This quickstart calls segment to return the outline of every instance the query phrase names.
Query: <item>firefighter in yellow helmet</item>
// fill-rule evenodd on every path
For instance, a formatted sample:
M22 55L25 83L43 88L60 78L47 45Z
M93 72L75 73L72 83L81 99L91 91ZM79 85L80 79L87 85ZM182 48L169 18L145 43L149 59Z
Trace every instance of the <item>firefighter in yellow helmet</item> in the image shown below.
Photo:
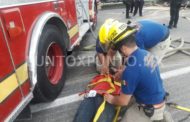
M120 22L113 25L109 29L107 37L107 42L112 50L119 51L123 56L127 58L127 60L125 64L126 66L122 73L122 77L119 79L122 81L121 92L120 96L114 96L109 94L105 94L105 99L108 103L121 106L127 106L130 101L133 95L136 101L130 106L125 115L122 122L145 122L160 121L173 122L170 113L166 111L165 106L165 96L166 94L160 74L158 64L156 58L152 54L147 51L143 49L138 48L135 38L135 33L137 32L137 28L130 27L126 24Z
M118 21L113 19L109 19L105 20L105 21L100 28L99 33L99 35L96 42L96 53L97 51L96 60L96 70L102 74L110 73L109 72L109 71L108 67L110 63L110 60L109 60L111 57L112 59L115 54L115 52L113 50L109 49L109 42L107 36L108 38L108 32L111 27L112 26L116 23L118 23ZM121 59L118 61L118 65L120 65Z
M119 21L112 19L107 19L104 23L100 28L99 32L99 36L96 42L96 50L97 54L96 61L96 65L97 71L98 71L102 74L108 74L109 72L109 67L110 65L117 69L118 68L122 65L122 58L120 54L114 49L113 44L118 41L120 40L131 33L133 33L137 30L135 29L128 28L126 31L125 29L126 29L128 25L124 23L120 23ZM124 29L124 34L117 39L112 37L116 36L112 34L119 34ZM118 26L120 27L117 31L115 30ZM108 35L111 34L113 35ZM115 32L112 32L113 31Z

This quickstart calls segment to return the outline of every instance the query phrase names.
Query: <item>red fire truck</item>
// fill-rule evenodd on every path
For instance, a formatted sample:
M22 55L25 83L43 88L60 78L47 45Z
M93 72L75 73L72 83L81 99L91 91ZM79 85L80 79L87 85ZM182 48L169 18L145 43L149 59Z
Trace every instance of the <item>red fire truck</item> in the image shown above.
M34 97L36 101L45 102L54 100L61 91L64 85L66 72L66 60L67 52L72 50L80 41L85 34L90 28L96 26L97 18L97 0L0 0L0 122L5 121L13 121L18 115L32 99ZM51 63L52 59L54 63Z

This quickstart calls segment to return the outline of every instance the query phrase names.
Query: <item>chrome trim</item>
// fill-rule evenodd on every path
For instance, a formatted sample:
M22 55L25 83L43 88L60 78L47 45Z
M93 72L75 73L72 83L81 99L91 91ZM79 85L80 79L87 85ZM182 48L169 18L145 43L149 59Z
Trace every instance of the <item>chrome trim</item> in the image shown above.
M81 28L79 26L79 36L76 41L72 44L68 50L68 51L72 51L76 45L80 43L80 42L84 36L84 34L85 36L88 30L82 35L81 34L81 29L80 31ZM90 29L93 24L92 22L89 23L90 25L88 29Z
M15 110L8 116L4 122L13 122L16 118L21 112L29 103L32 99L33 97L33 95L31 91L22 101L16 108L17 109L13 109Z
M33 29L32 34L30 41L29 51L28 55L28 61L27 59L29 70L29 74L30 80L32 84L32 90L33 90L35 85L37 82L37 64L38 46L40 39L43 29L48 21L49 20L52 18L57 18L59 19L66 25L62 18L56 13L52 12L45 12L38 20Z
M2 8L4 8L12 7L19 6L29 5L41 3L51 2L58 1L56 0L45 0L37 1L37 0L33 2L27 2L28 1L26 0L26 2L15 3L10 4L9 2L10 5L3 5L1 3L0 4L1 5L3 6L0 6L0 10Z
M79 36L76 41L72 44L68 50L68 51L72 51L77 44L79 44L82 39L82 38L83 37Z

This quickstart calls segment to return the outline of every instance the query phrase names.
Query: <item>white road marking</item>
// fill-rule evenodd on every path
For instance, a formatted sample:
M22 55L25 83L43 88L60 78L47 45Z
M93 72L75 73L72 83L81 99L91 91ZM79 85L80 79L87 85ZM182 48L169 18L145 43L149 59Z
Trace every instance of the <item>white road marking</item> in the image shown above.
M169 10L169 7L155 6L157 7L146 7L143 9L150 10Z
M175 77L189 73L190 73L190 66L186 67L173 70L163 73L161 73L161 76L163 80L164 80Z
M85 78L86 83L87 82L96 75L98 74L96 73L91 73L93 74L85 75L87 74L77 77L78 78L74 78L68 81L70 82L67 82L66 80L65 86L68 85L66 86L71 85L78 83L84 82L84 76Z
M83 96L79 96L79 94L72 94L74 95L70 95L65 97L59 98L54 101L50 103L42 103L30 106L31 108L31 112L33 113L45 110L56 107L61 106L66 104L75 102L83 100Z
M49 109L65 105L71 103L83 100L83 97L78 95L79 94L75 94L71 95L61 98L56 99L54 102L48 103L42 103L34 105L31 106L31 109L32 113L38 112L40 111ZM181 68L174 70L169 71L164 73L161 73L161 76L163 80L164 80L178 76L183 75L189 73L190 73L190 66L182 68Z
M190 65L190 64L189 60L181 62L173 63L168 64L170 63L164 63L160 65L160 69L162 70L165 69L169 69L175 67L184 67Z

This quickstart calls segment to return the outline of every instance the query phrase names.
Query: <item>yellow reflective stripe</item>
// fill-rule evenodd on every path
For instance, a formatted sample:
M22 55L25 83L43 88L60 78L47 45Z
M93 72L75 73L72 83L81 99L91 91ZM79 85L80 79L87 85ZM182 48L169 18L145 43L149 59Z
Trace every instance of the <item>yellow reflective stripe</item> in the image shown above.
M100 116L104 110L105 108L106 103L105 98L104 100L98 109L96 114L93 120L93 122L97 122Z
M12 74L7 78L3 80L0 84L0 103L4 101L11 93L12 95L12 91L13 93L15 89L16 90L19 86L18 81L19 78L19 81L21 85L26 81L27 81L28 77L27 63L24 63L24 64L20 66L20 67L16 69L16 73L15 72ZM17 80L16 74L17 72L18 79Z
M19 67L16 71L16 73L17 73L20 84L23 84L28 78L28 72L27 63L25 63Z
M121 87L121 83L116 81L114 81L114 84L120 87Z
M79 28L78 24L73 27L68 31L70 39L74 36L79 32Z
M108 90L107 93L113 93L115 91L115 87L113 83L112 82L108 82L111 87L112 88Z
M121 106L120 106L116 107L116 109L117 111L115 116L113 122L117 122L119 114L121 110Z
M4 80L0 83L0 103L4 101L3 100L7 98L15 89L19 86L17 80L15 73L13 74Z

